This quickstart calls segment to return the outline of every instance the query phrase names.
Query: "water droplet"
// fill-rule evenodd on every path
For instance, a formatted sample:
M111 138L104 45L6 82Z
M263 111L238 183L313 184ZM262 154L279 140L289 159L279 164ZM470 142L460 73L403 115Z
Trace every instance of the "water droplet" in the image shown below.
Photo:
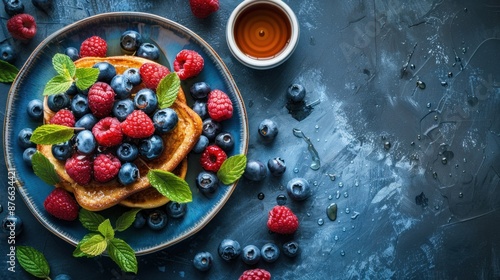
M359 254L362 252L359 250L356 252Z
M310 213L306 213L306 214L309 218L311 215Z
M449 77L447 78L452 78L453 77L453 73L452 72L448 72L447 76Z
M474 106L478 104L479 102L478 98L475 96L469 96L471 95L467 96L467 102L469 106Z
M449 85L448 84L446 81L441 81L441 86L445 87Z
M3 211L3 207L4 206L0 205L0 213L4 212Z
M414 70L416 67L414 64L410 64L410 69Z
M336 203L332 203L327 207L326 212L327 216L331 221L335 221L337 217L337 212L338 208Z
M335 241L338 241L339 239L338 235L335 235L334 238Z
M445 157L444 156L441 160L441 163L445 165L448 163L448 159Z
M440 206L439 205L435 205L435 209L438 210L440 209Z
M384 142L384 148L385 150L389 150L391 147L391 143L389 141L385 141L387 142Z
M455 164L455 168L458 169L459 168L459 164Z
M317 130L319 129L319 125L316 124L315 127L316 131Z
M346 228L344 226L342 229L343 232L346 232Z
M428 108L431 108L432 104L430 102L426 104L427 109Z
M360 213L355 211L354 212L352 216L351 214L351 219L356 219L358 217Z
M340 192L341 191L336 191L336 199L339 199L341 195Z
M263 200L265 198L265 194L261 192L257 195L257 197L259 200Z
M318 186L318 181L313 181L313 185L315 186Z
M435 121L439 120L438 119L438 115L435 115L434 118Z
M463 198L463 193L461 191L459 194L459 198Z
M317 222L318 224L318 225L322 226L324 224L324 220L321 218L319 218Z
M437 179L438 175L437 172L434 171L432 174L432 177L435 179Z
M346 198L349 196L347 192L344 192L343 196Z
M462 49L462 53L465 54L467 51L467 47L463 47Z
M345 256L345 251L343 250L341 250L340 253L341 256Z
M331 196L330 194L328 197L329 200L332 200L333 198L332 194Z
M336 179L336 175L332 173L328 173L327 175L328 175L331 181L335 181Z
M409 145L414 146L415 144L415 142L413 141L409 143L411 144Z
M299 172L299 168L295 167L293 170L294 173L298 173Z
M354 186L357 187L359 186L359 184L358 180L355 180Z
M421 135L417 135L417 140L421 140Z
M464 157L463 162L466 163L467 161L466 157L465 159Z
M345 209L345 213L348 214L350 213L350 209L348 207Z
M343 183L341 182L339 182L338 185L341 189L343 187Z
M426 85L423 81L419 80L416 82L416 84L419 89L423 89L422 90L426 88Z
M278 205L285 205L287 200L287 197L285 195L281 194L277 196L276 200Z

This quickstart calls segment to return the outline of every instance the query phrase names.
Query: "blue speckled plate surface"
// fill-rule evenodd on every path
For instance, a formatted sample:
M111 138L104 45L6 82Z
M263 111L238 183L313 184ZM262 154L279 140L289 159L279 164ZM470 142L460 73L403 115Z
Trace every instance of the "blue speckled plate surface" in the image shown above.
M228 70L217 54L202 38L183 26L164 18L150 14L129 12L121 12L96 15L70 25L51 35L38 46L22 68L9 93L5 121L4 142L6 163L10 171L16 174L19 192L31 211L43 225L55 234L72 244L76 245L87 232L78 221L66 222L54 218L46 213L43 207L43 201L53 188L45 183L34 174L31 167L26 165L22 159L23 150L17 143L17 134L24 127L36 128L40 124L27 118L26 108L29 101L35 98L41 99L43 89L47 81L55 75L51 61L54 54L63 52L66 47L79 47L82 41L94 34L108 40L108 56L121 54L119 43L120 35L125 31L131 29L140 32L145 40L157 44L165 55L161 62L171 69L176 54L183 49L192 49L204 56L205 66L201 74L197 77L182 83L185 92L189 92L191 84L198 81L204 81L210 84L213 89L221 89L229 95L234 105L234 115L232 119L223 122L224 130L231 132L235 138L235 148L229 155L246 153L248 144L248 126L246 113L242 98ZM200 194L195 185L195 178L200 169L197 155L190 155L187 179L193 193L193 202L189 203L187 213L182 219L176 220L170 219L168 226L160 231L153 231L147 228L137 229L132 227L123 232L117 233L117 237L124 239L139 255L153 252L174 244L194 234L206 225L218 212L230 197L236 185L222 186L215 197L209 199ZM116 206L100 213L113 221L127 208ZM190 97L187 93L188 103Z

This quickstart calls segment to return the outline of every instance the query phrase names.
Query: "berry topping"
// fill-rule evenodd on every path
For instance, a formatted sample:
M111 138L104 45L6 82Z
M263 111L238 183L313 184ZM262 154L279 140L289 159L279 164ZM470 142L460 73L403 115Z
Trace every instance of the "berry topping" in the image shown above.
M165 66L154 63L144 63L140 68L139 70L140 76L142 80L146 87L151 89L156 90L157 87L159 83L164 77L170 73L170 70L166 67Z
M280 254L280 251L278 247L275 243L267 243L263 245L261 249L262 258L265 262L269 262L270 263L275 262L278 258Z
M302 178L292 178L287 184L286 189L289 196L291 198L294 200L299 201L305 200L307 198L311 195L311 188L309 183L306 179Z
M272 120L268 119L264 119L259 125L258 130L258 132L262 139L264 143L269 143L273 141L276 137L278 133L278 125Z
M219 0L190 0L189 2L191 10L194 16L198 18L205 18L219 9Z
M78 212L79 208L76 201L69 192L62 188L55 188L46 198L44 202L44 207L47 212L56 218L68 221L74 221L78 216Z
M139 153L140 155L148 160L151 160L159 157L163 151L164 149L164 144L163 140L160 136L156 135L152 135L151 137L143 139L141 141L139 144Z
M125 162L121 167L118 174L118 180L121 184L126 185L133 183L138 180L139 176L140 176L140 172L138 168L135 164L130 162Z
M261 161L251 159L247 161L247 164L244 173L244 177L252 181L262 181L267 175L267 170L265 166Z
M137 56L152 60L158 60L160 55L160 51L157 46L151 43L145 42L140 45L136 53L136 57Z
M61 109L70 107L71 101L71 100L68 94L57 94L49 95L47 102L49 109L55 112L59 111Z
M16 39L25 41L33 38L36 34L37 30L37 26L34 17L28 14L22 13L24 14L17 14L10 18L7 22L7 28L12 37Z
M150 136L154 134L155 128L153 122L146 113L140 110L135 110L130 114L126 118L121 124L123 134L132 138L145 138Z
M231 261L237 258L241 255L241 248L240 243L236 241L231 239L223 239L219 245L218 248L218 253L221 258L226 261Z
M102 118L108 116L112 111L113 106L114 102L115 93L111 87L111 86L105 83L101 82L97 82L89 89L88 96L88 103L92 114L98 118Z
M294 213L288 207L284 206L276 205L269 213L267 225L270 231L281 234L293 234L297 229L299 225L298 219Z
M92 132L98 144L106 147L110 147L118 145L122 142L123 136L121 129L121 125L118 119L111 117L106 117L97 122L92 129Z
M105 182L109 181L113 179L117 176L121 166L120 160L112 154L99 154L94 160L93 168L95 180L99 182Z
M242 275L239 278L239 280L270 280L271 278L271 274L267 271L263 269L257 268L256 269L252 269L244 271Z
M157 107L158 103L158 99L156 94L152 89L146 88L145 88L136 93L134 97L134 104L136 108L141 110L145 112L147 114L149 114L155 111Z
M282 158L278 157L274 157L276 158L269 159L267 163L268 168L271 174L276 177L282 176L286 170L286 166L285 162Z
M149 215L147 219L147 225L153 230L160 230L167 226L168 222L168 218L167 214L163 211L158 209L154 209Z
M85 185L89 184L92 178L92 162L89 156L82 155L74 153L72 157L67 160L65 164L65 169L70 178L80 185Z
M141 34L136 31L132 30L128 30L123 33L122 34L120 38L120 46L122 50L123 53L128 54L132 54L137 51L142 42L142 38Z
M253 245L248 245L243 248L243 249L241 257L243 262L246 264L251 265L258 263L261 258L261 252L259 248L257 246Z
M197 175L196 182L197 188L199 189L202 194L209 198L214 197L219 187L219 181L217 176L215 173L207 171L202 171Z
M80 57L106 57L107 49L107 45L106 41L102 38L98 36L93 36L83 41L80 47Z
M221 91L216 89L211 91L208 96L207 106L210 117L214 120L219 122L231 118L233 114L233 105L228 95Z
M209 252L200 252L195 255L193 262L194 267L200 271L206 271L210 269L212 267L213 263L213 258L211 253Z
M303 101L304 97L305 99L306 92L305 88L300 84L293 84L289 86L286 93L287 99L288 99L293 102L298 102Z
M204 61L201 55L195 51L191 50L181 50L177 55L173 63L175 72L176 72L181 80L184 80L193 77L197 76L202 70L204 66Z
M3 0L4 4L5 12L10 16L23 13L25 9L24 5L23 5L22 1L16 0Z
M97 143L94 136L90 130L83 130L79 132L78 132L75 138L75 143L76 149L79 153L87 155L89 155L93 153L97 146Z
M75 125L75 118L73 114L70 110L66 109L61 109L54 114L50 120L50 124L54 124L72 127Z
M202 154L200 158L200 162L203 169L207 171L217 172L220 168L223 162L226 160L227 156L225 152L219 147L215 145L209 145Z

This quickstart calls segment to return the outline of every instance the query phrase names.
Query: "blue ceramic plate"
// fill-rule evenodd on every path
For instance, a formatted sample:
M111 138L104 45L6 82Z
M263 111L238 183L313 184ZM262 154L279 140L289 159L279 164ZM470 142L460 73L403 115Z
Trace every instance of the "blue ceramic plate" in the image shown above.
M33 173L32 168L24 163L22 159L23 150L17 143L18 132L25 127L35 128L41 124L28 119L26 111L28 102L32 99L41 99L44 86L55 74L51 61L55 53L63 53L65 48L71 46L79 48L82 41L91 36L98 35L108 41L108 56L121 54L119 40L122 33L127 30L135 30L141 33L145 40L156 44L164 54L162 63L171 69L176 54L183 49L193 49L203 56L205 63L202 73L197 77L182 83L183 90L188 93L192 82L203 81L209 83L213 89L220 89L229 95L234 105L234 117L223 123L224 129L232 133L235 139L235 148L228 155L246 154L248 143L248 128L247 117L242 98L228 70L216 52L200 37L188 29L167 19L150 14L130 12L121 12L96 15L70 25L51 35L38 46L22 68L9 93L5 122L4 141L6 163L10 172L16 175L18 190L28 207L40 222L55 234L75 246L87 232L78 221L66 222L54 218L45 212L43 205L44 200L54 187L46 184ZM230 197L236 185L222 186L215 197L208 199L198 192L195 183L195 178L200 169L197 155L190 155L189 169L186 179L193 194L193 201L189 203L186 215L180 220L170 219L168 226L160 231L154 231L147 228L137 229L132 227L123 232L117 233L117 237L124 239L139 255L153 252L165 248L193 235L206 225L218 212ZM101 213L113 221L127 208L116 206ZM190 97L187 93L188 102Z

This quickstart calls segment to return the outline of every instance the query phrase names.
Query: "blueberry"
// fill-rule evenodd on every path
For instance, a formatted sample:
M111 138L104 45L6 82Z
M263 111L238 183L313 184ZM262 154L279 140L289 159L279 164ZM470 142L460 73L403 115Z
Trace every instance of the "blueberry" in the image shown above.
M169 217L176 219L180 218L184 216L187 210L187 204L185 203L180 203L172 201L169 201L166 205L166 212Z
M37 99L33 99L28 103L27 110L28 116L33 120L39 121L43 120L43 112L44 114L43 107L43 103L41 100Z
M277 135L278 133L278 128L277 124L273 121L269 119L265 119L259 124L258 131L259 135L260 135L264 142L268 143L273 141Z
M72 145L70 141L68 141L61 143L52 145L51 149L53 157L59 160L66 160L71 157L73 153L73 149Z
M67 47L66 49L65 47L64 54L67 55L73 61L75 61L79 59L79 50L74 47Z
M280 251L277 245L273 243L267 243L262 246L261 251L262 259L267 262L271 263L276 261L278 258L280 254Z
M145 42L147 43L142 43L137 50L136 55L137 56L152 60L158 60L160 56L160 52L157 46L151 43Z
M25 8L24 5L21 0L3 0L5 11L9 16L14 16L14 15L23 13Z
M26 148L23 152L23 160L27 165L32 166L32 158L33 154L37 152L37 149L33 147L28 147L30 148Z
M193 264L196 269L200 271L206 271L210 269L213 265L213 257L211 253L209 252L200 252L195 255L195 256L193 260Z
M39 9L45 12L45 13L49 13L51 11L52 7L52 0L32 0L33 5Z
M112 110L113 115L120 121L124 121L129 114L133 112L135 108L134 107L133 101L130 99L123 99L121 100L116 100L114 104Z
M306 179L297 177L298 178L292 178L287 184L286 189L287 187L287 192L290 198L297 201L301 201L306 199L307 198L311 195L311 188L309 183Z
M142 81L140 74L139 69L135 68L129 68L125 70L122 75L129 80L130 83L135 86L139 85Z
M160 136L156 135L152 135L151 137L142 140L139 144L139 154L143 157L149 160L156 158L162 154L164 148L163 144L163 140Z
M138 211L140 212L137 212L136 216L132 225L135 228L140 229L138 228L143 228L146 224L146 219L142 211Z
M111 63L104 61L100 62L96 62L92 67L98 69L99 71L97 81L106 82L104 83L110 84L110 83L113 78L117 74L116 69Z
M225 151L226 152L227 152L231 151L234 147L235 143L234 142L233 136L228 132L222 132L217 135L215 139L215 144Z
M202 99L206 99L211 90L211 86L204 82L197 82L192 85L190 89L190 93L194 100Z
M297 242L293 241L289 241L289 242L284 243L282 247L283 253L285 255L289 257L294 257L298 255L299 251L299 245Z
M202 194L209 198L213 197L217 191L219 186L219 181L217 176L215 173L207 171L201 171L197 176L196 181L196 185Z
M19 145L23 148L34 147L35 145L30 139L33 133L33 130L30 128L24 128L20 130L18 134L18 141Z
M274 158L270 159L269 160L267 164L269 170L272 175L276 177L282 176L286 170L286 165L284 160L279 157Z
M253 265L259 262L261 257L261 253L259 248L257 246L253 245L248 245L243 248L241 258L244 263L249 265Z
M85 128L87 130L91 130L98 120L93 114L89 113L84 115L81 118L75 122L75 127Z
M303 100L305 98L306 92L305 88L300 84L293 84L288 87L286 96L287 96L288 99L293 102L299 102Z
M126 76L121 75L117 75L112 78L112 79L110 83L111 88L112 88L116 95L117 100L118 99L125 99L129 98L132 93L132 90L134 86Z
M137 51L139 47L142 43L142 38L141 34L136 31L132 30L128 30L124 32L123 32L120 38L120 46L122 50L123 53L128 54L132 54Z
M68 90L64 93L69 96L73 96L79 93L81 93L85 95L87 95L88 91L84 91L80 92L80 91L76 85L75 83L72 83Z
M14 233L16 237L17 236L22 232L23 228L23 224L22 220L19 216L15 215L8 215L3 219L2 224L2 228L3 232L9 234Z
M247 161L246 167L243 175L248 179L254 181L260 181L264 179L267 175L267 170L265 166L261 161L251 159Z
M152 90L147 88L143 89L142 89L138 92L136 94L134 98L134 104L136 108L141 110L147 114L149 114L153 112L157 109L158 101L156 93Z
M84 95L80 93L74 96L71 101L71 107L70 105L71 110L76 118L78 119L90 112L90 110L87 96Z
M157 110L154 114L152 119L156 131L161 134L169 132L173 129L174 129L178 122L178 116L175 110L174 110L170 108L163 108L165 109Z
M123 162L129 162L133 161L138 157L139 153L138 147L131 143L125 142L121 144L117 147L116 153L117 157Z
M17 57L17 54L12 46L7 42L5 42L0 45L0 60L2 60L12 64L14 63Z
M203 120L202 129L202 135L206 136L209 140L214 140L216 136L216 135L220 133L222 129L222 127L220 123L210 118L206 118L208 119Z
M200 154L205 150L209 143L209 141L207 137L201 134L197 142L193 148L192 151L194 153Z
M59 274L55 276L56 277L52 279L54 280L70 280L72 279L69 275L65 274Z
M147 218L147 224L151 229L156 230L160 230L166 227L168 222L168 218L167 214L163 211L158 209L154 209L151 213L150 212Z
M126 185L132 184L133 183L138 180L138 179L140 175L138 167L133 163L127 162L123 164L122 165L118 174L118 180L121 184Z
M207 103L203 101L197 100L193 103L192 107L193 111L197 113L203 121L209 117L207 106Z
M49 95L47 102L49 109L55 112L59 111L61 109L70 107L71 99L70 101L69 95L65 94L56 94L52 95Z
M230 239L225 239L223 240L222 240L218 247L218 253L221 258L226 261L231 261L237 258L241 255L241 249L240 245L237 241Z
M83 154L88 155L93 153L97 145L97 143L91 131L89 130L82 130L77 134L75 140L76 138L75 143L77 151Z

